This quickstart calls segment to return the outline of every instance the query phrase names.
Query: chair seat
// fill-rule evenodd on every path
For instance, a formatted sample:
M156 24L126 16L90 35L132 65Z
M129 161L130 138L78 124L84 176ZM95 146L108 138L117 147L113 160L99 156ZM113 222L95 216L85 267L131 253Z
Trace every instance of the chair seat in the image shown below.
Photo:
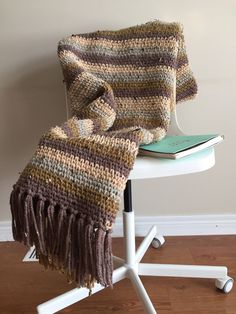
M209 169L214 166L215 162L215 152L213 147L210 147L199 152L176 160L170 159L158 158L143 156L138 156L136 160L133 168L130 174L128 179L133 179L131 180L150 178L165 177L177 175L187 174L199 172Z

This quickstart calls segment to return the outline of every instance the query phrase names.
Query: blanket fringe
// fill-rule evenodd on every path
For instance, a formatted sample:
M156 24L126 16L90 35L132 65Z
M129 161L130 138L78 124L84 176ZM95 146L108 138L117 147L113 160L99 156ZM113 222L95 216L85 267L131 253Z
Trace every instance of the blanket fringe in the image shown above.
M65 274L69 282L76 282L79 287L87 287L90 291L96 281L104 286L112 286L112 277L113 269L112 252L111 229L106 227L106 224L96 223L87 215L81 213L77 210L72 209L61 206L39 195L34 194L30 191L24 191L14 188L11 194L10 200L10 204L12 216L12 228L13 236L16 241L23 242L26 246L31 246L35 245L36 253L40 263L46 268L55 269Z

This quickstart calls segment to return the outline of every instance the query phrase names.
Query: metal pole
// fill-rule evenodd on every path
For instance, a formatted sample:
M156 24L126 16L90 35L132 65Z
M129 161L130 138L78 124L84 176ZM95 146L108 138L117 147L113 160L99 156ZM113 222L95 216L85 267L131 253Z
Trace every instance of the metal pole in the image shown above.
M132 212L132 193L131 180L128 180L126 184L126 186L124 192L124 212Z

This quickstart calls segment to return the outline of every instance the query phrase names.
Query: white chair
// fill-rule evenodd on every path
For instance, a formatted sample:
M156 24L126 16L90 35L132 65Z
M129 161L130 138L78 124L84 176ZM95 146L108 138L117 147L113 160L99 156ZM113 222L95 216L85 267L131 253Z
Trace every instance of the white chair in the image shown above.
M230 292L233 286L233 279L227 275L227 268L223 266L176 265L168 264L159 264L139 263L151 244L155 248L162 246L165 241L162 235L158 235L156 225L152 227L137 250L135 247L135 224L134 213L132 209L131 180L138 180L146 178L156 178L194 173L206 170L214 166L215 162L215 157L214 148L212 147L184 158L175 160L147 157L138 157L129 176L124 194L124 207L123 216L125 256L124 260L113 255L113 261L120 266L113 271L113 282L114 284L125 278L130 279L146 313L151 314L157 313L140 279L140 276L161 276L203 278L208 278L215 279L215 285L225 293ZM43 314L47 314L54 313L89 296L86 288L76 288L70 291L48 301L42 304L37 307L38 313ZM176 110L171 115L171 124L169 130L169 135L179 135L184 134L178 124ZM93 294L105 288L97 283L92 290Z

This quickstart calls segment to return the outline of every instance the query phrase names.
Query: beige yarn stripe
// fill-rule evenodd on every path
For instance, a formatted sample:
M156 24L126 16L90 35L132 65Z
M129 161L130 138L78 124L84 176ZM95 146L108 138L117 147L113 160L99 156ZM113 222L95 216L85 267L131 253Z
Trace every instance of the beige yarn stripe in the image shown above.
M96 41L95 42L93 38L85 38L77 36L73 37L70 37L66 39L67 43L69 42L72 46L74 43L76 47L81 46L82 46L90 48L98 47L105 50L108 49L114 48L119 49L130 48L134 47L135 48L151 48L158 45L159 46L165 48L172 48L175 52L176 48L176 43L177 39L175 38L145 38L145 40L137 38L118 41L107 39L100 38L96 39Z
M123 149L125 151L131 151L136 150L136 144L135 142L127 141L126 139L122 138L116 138L114 137L110 138L110 137L97 134L92 134L86 139L90 141L90 145L93 145L93 143L100 144L103 146L103 147L105 151L106 147L110 147L113 146L115 153L115 150ZM81 143L80 141L75 141L77 140L72 138L71 141L75 147L80 147Z
M127 71L132 71L132 73L139 74L140 70L139 66L130 64L126 65L103 64L101 63L97 64L89 62L80 59L78 60L77 61L77 66L83 67L86 70L91 70L97 73L105 71L116 72L123 72L127 74ZM148 73L152 73L157 71L164 72L164 73L169 72L170 74L174 74L175 69L169 66L163 66L165 65L161 66L155 66L145 67L145 71Z
M72 168L76 170L80 170L84 171L89 168L88 167L88 161L85 160L79 157L74 156L64 152L60 150L53 150L49 147L45 146L41 146L39 152L38 150L37 155L41 158L45 157L44 156L49 158L53 161L57 161L61 163L66 167L71 166L68 168ZM111 171L110 169L101 165L95 163L91 161L89 161L89 165L91 166L90 172L91 170L91 175L97 177L101 177L102 179L106 179L114 183L115 184L120 181L121 178L125 180L125 178L121 173L116 171L112 171L112 181L110 175Z

